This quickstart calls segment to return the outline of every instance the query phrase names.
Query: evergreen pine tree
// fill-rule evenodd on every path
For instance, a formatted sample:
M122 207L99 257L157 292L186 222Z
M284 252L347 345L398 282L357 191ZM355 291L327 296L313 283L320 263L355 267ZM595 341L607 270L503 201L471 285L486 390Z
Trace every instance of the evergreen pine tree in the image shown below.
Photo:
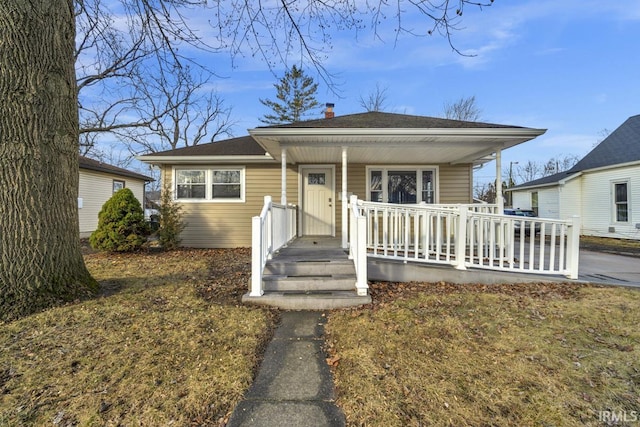
M320 105L315 98L318 86L314 81L312 77L306 76L303 70L294 64L290 70L286 71L284 76L274 86L277 91L277 101L266 99L260 99L261 103L270 108L273 112L269 114L265 114L260 120L264 123L269 124L285 124L300 121L305 114Z

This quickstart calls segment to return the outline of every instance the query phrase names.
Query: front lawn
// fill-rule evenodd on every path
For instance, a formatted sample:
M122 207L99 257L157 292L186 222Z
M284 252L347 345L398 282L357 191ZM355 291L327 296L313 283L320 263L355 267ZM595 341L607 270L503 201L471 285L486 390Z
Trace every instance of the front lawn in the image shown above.
M349 425L386 426L570 426L629 425L640 418L640 291L612 287L602 288L571 284L504 285L500 286L429 284L393 284L377 283L372 286L375 303L368 308L332 313L326 327L338 394L338 405L343 408Z
M102 285L104 294L98 298L52 309L0 327L0 425L101 426L222 425L251 383L263 347L273 329L274 317L271 311L239 305L239 296L248 286L249 250L184 250L168 253L147 253L127 255L90 254L85 257L89 270Z
M640 418L640 294L639 290L571 284L545 284L485 286L436 283L372 283L373 304L361 308L331 312L326 326L328 347L335 376L339 406L344 410L349 426L417 426L626 425L611 420ZM104 426L223 425L249 385L277 318L277 311L240 305L240 297L247 289L250 273L250 250L181 250L169 253L145 253L129 255L86 254L89 269L103 287L102 297L48 310L15 322L0 324L0 425Z

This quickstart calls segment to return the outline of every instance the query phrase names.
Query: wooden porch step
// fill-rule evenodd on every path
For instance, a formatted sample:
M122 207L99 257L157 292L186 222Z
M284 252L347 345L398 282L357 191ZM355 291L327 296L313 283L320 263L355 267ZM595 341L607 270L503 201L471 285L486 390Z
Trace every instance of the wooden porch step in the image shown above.
M338 274L322 275L317 274L308 276L302 275L291 276L277 275L269 275L263 277L263 290L269 291L284 292L282 291L295 292L326 291L353 291L355 288L356 278L355 274Z
M283 309L294 310L326 310L344 308L358 306L371 303L371 299L370 295L362 296L358 296L355 291L328 291L324 292L265 292L263 296L257 297L252 297L247 294L242 297L242 302L275 307Z

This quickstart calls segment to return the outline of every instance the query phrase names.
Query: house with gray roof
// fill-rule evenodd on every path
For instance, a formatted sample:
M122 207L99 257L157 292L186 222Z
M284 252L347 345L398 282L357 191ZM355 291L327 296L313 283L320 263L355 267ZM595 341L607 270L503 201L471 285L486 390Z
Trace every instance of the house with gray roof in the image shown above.
M431 117L375 112L335 116L329 103L325 118L251 129L247 136L140 156L141 161L161 167L163 184L168 183L173 192L174 199L182 205L186 226L181 236L183 245L191 247L229 247L252 246L251 220L263 209L265 195L269 195L281 205L295 205L297 210L297 236L333 236L341 239L346 248L347 208L349 197L354 194L363 200L387 203L472 204L473 168L499 157L501 151L541 135L546 130L507 125L450 120Z
M535 209L541 217L563 219L573 216L581 216L582 234L595 236L634 239L640 239L640 114L629 118L591 151L572 168L566 171L522 184L507 190L512 192L514 207L524 209Z

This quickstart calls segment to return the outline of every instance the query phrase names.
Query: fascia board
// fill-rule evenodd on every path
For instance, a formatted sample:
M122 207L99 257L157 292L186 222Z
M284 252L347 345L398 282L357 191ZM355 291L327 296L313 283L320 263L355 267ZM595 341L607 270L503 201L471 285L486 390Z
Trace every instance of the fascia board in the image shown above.
M258 155L248 156L244 155L224 156L200 156L196 155L188 156L156 156L152 155L136 156L137 159L145 163L158 164L210 164L214 163L231 164L256 163L270 163L276 161L273 157L267 154L268 155Z
M631 162L621 163L604 166L598 167L599 168L586 169L581 172L586 173L599 172L605 170L621 168L627 167L631 167L635 166L640 165L640 161L633 161Z
M265 129L257 128L248 130L252 136L274 138L288 136L368 136L419 136L478 137L510 138L517 137L536 137L545 133L547 129L521 128L275 128Z

